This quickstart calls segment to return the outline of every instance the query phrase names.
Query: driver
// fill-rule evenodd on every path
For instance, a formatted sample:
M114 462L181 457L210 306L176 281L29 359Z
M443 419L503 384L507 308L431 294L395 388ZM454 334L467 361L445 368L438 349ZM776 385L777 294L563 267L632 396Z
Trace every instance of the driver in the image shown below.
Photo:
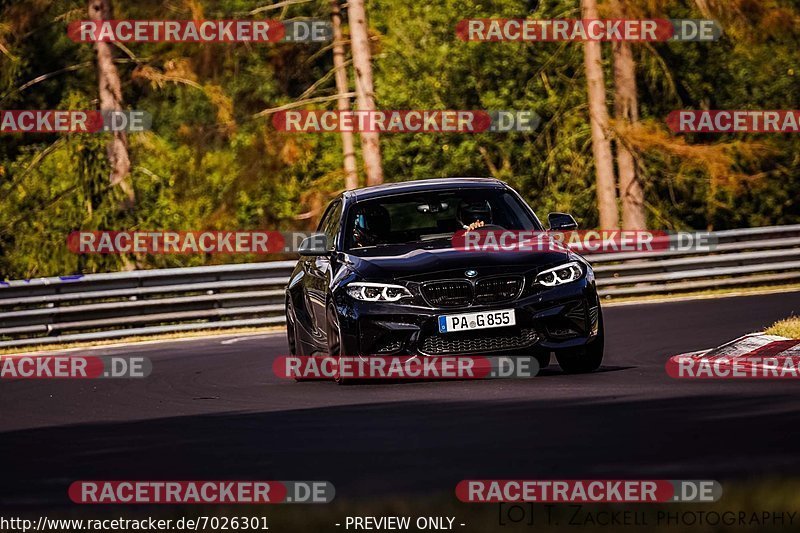
M353 232L353 239L356 247L374 246L382 243L390 228L390 217L388 212L382 205L366 206L358 211L355 217L355 226Z
M492 209L488 200L479 200L470 202L464 201L460 203L457 213L457 220L464 230L469 231L488 225L492 225Z

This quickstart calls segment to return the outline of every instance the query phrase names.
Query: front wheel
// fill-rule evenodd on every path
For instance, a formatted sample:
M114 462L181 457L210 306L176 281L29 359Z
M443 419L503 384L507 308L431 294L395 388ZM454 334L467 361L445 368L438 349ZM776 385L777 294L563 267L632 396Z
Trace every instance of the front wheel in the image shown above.
M576 374L589 373L596 370L601 366L604 355L604 329L603 324L602 315L600 313L598 329L598 333L594 340L582 347L556 352L556 358L563 371L568 374Z
M291 299L287 299L286 306L286 319L287 341L290 354L294 356L298 354L298 342L296 330L296 317Z
M326 323L327 353L328 357L335 358L337 365L342 355L341 350L341 333L337 310L332 302L328 304L326 312ZM339 385L349 384L351 380L343 378L337 369L334 380Z
M301 351L296 313L291 299L288 298L286 306L286 316L287 338L290 354L295 357L301 357L305 358L306 356L301 355ZM313 381L313 378L305 378L298 375L293 379L297 382Z

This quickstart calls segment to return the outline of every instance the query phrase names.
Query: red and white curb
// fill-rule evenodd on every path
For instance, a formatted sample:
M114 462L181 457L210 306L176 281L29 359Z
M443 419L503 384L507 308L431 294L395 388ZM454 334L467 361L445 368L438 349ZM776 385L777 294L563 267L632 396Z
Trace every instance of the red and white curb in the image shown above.
M738 338L717 348L677 355L670 358L665 365L668 376L677 379L800 379L800 340L759 333L753 333Z

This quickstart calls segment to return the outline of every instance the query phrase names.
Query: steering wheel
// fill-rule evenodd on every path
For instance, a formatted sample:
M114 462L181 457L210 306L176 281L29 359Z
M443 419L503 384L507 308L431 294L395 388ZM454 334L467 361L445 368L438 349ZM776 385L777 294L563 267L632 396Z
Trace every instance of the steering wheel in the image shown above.
M505 231L505 228L499 225L495 224L485 224L485 225L470 231L499 231L497 230Z

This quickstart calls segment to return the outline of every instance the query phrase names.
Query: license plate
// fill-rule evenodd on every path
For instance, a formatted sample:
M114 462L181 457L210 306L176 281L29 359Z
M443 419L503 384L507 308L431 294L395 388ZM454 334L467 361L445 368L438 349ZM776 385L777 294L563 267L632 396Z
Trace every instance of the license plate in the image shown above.
M515 311L513 309L509 310L488 311L453 315L442 315L438 317L439 323L439 331L442 333L473 330L511 326L515 325Z

